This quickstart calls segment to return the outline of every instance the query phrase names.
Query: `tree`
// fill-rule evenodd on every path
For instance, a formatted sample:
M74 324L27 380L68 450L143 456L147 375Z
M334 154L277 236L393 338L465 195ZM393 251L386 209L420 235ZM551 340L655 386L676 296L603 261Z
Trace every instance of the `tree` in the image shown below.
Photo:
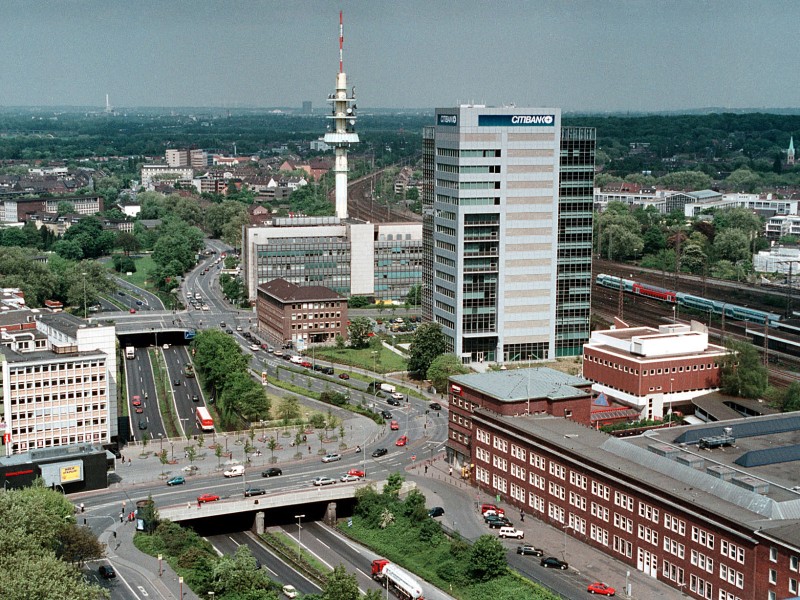
M293 396L287 396L282 399L278 407L278 414L284 423L287 424L292 420L298 418L301 414L299 401L297 397Z
M407 303L412 306L419 306L421 303L421 292L422 288L421 284L416 284L411 287L407 295L406 300Z
M84 257L84 253L79 242L76 240L70 240L62 239L54 244L53 248L54 252L63 258L74 261L80 260Z
M101 558L104 554L105 549L105 545L99 542L97 538L88 526L80 526L73 524L72 526L63 531L59 540L60 544L57 554L60 558L80 567L88 560L93 560Z
M343 565L338 565L334 569L326 578L321 600L360 600L361 597L357 580L354 574L349 574Z
M446 339L438 323L424 323L415 332L409 348L408 370L420 377L427 373L428 369L435 358L444 353L447 348Z
M750 257L749 244L749 240L747 234L739 229L728 228L723 230L716 235L713 244L714 251L717 258L728 260L734 263L739 260L745 260Z
M469 553L469 570L472 576L475 580L484 582L503 575L507 572L506 550L497 538L489 535L481 535L474 543Z
M721 389L726 394L748 398L757 398L763 395L767 387L767 371L761 362L757 350L752 344L745 342L732 341L727 344L728 354L722 359L720 371Z
M442 354L432 360L426 374L426 379L430 380L434 387L440 390L446 389L448 378L453 375L466 374L470 372L470 369L464 365L456 355L448 353L449 354Z
M278 443L275 437L273 436L269 438L267 445L268 448L271 452L271 462L274 462L274 452L277 448L278 447Z
M73 203L66 201L59 201L57 204L57 212L58 216L62 216L68 214L74 213L75 209Z
M371 321L366 317L361 316L357 317L353 317L348 328L348 333L351 347L356 348L366 348L369 344L369 336L368 334L372 332L372 326Z
M122 231L117 234L115 242L115 247L122 249L125 254L128 255L132 252L137 252L140 247L139 242L136 236L128 232Z

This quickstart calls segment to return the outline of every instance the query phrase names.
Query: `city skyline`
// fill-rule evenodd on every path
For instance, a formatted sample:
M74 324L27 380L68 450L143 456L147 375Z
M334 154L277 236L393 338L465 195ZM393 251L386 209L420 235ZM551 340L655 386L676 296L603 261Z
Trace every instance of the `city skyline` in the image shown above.
M667 3L622 0L606 2L513 1L499 6L484 2L430 3L412 0L402 3L361 3L350 0L332 4L309 1L290 3L144 0L136 3L84 0L66 4L9 0L0 5L0 18L6 26L0 49L6 58L0 65L0 106L105 106L106 93L114 107L298 107L307 99L322 110L338 69L338 11L344 10L344 68L363 108L430 108L467 103L528 106L559 106L566 112L659 112L709 108L756 109L797 107L798 72L791 68L793 24L800 18L800 5L785 1L766 2L677 0Z

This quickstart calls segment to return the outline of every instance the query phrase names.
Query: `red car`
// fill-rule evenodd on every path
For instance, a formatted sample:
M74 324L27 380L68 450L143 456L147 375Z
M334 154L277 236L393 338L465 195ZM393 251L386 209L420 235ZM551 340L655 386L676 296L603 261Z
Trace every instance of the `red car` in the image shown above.
M363 470L357 469L350 469L346 474L362 478L365 477L365 473Z
M143 409L141 406L137 406L136 408L135 406L135 411L138 415L139 414L143 413Z
M390 424L390 429L393 430L399 430L399 424L396 420L392 420Z
M135 407L141 406L141 400L140 396L136 395L134 395L132 399L132 405Z
M129 312L131 313L129 314L136 314L136 310L134 308L130 308Z
M588 585L587 591L592 594L598 594L608 596L615 596L615 589L602 582L595 582Z
M407 436L403 435L396 441L396 446L404 446L406 445L408 441Z
M208 493L198 496L197 499L198 503L204 503L216 501L220 500L220 496L213 494Z
M340 373L338 377L341 379L346 380L347 380L351 377L346 373Z
M310 368L313 366L311 362L307 361L302 361L300 364L301 366L306 368Z

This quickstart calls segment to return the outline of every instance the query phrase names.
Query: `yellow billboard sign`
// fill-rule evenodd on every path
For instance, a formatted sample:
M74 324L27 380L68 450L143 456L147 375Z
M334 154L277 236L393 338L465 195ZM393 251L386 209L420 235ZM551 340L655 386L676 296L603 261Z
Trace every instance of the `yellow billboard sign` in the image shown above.
M77 465L73 465L62 467L60 469L60 479L61 483L65 483L82 480L81 467L80 463Z

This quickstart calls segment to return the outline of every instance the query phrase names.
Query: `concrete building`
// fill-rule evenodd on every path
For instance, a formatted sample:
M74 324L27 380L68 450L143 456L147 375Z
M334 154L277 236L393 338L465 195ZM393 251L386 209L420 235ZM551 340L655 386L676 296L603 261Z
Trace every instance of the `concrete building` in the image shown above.
M691 403L692 399L718 389L720 384L720 364L727 351L724 347L709 343L707 329L694 321L692 325L664 325L656 329L649 327L633 327L594 331L583 352L583 376L594 382L593 389L640 411L642 419L659 419L675 407Z
M251 302L256 300L258 286L279 277L297 285L321 285L345 296L356 295L371 297L382 300L404 301L412 286L421 283L421 270L422 226L418 223L366 223L350 219L344 220L333 217L309 217L279 218L275 217L268 226L250 226L243 229L242 259L243 275Z
M92 194L92 195L52 197L53 196L7 198L0 201L0 222L7 223L23 223L28 220L29 215L40 213L58 213L58 203L65 202L72 204L73 208L73 213L83 215L92 215L104 210L104 199L101 195Z
M171 149L167 149L165 152L165 162L170 167L184 167L189 166L189 154L187 150Z
M436 110L436 124L423 132L423 221L424 235L423 316L441 325L450 349L466 362L539 360L578 354L589 333L595 129L588 128L562 128L559 108L493 108L472 105Z
M154 189L155 183L162 181L169 181L173 182L177 181L183 184L191 185L193 176L193 168L186 166L180 166L174 167L164 164L147 164L141 166L141 184L146 190L150 190Z
M258 294L256 303L257 321L259 332L278 348L287 342L292 342L295 348L301 350L310 345L333 344L338 334L347 339L347 299L326 287L320 286L299 286L282 279L276 279L258 286Z
M0 314L0 389L2 393L2 421L4 425L4 447L6 456L31 450L87 443L99 445L109 444L117 435L117 369L115 328L111 326L89 325L68 313L44 314L38 311L21 310Z
M797 596L800 579L800 481L795 440L800 418L794 414L749 418L712 425L658 429L641 436L617 438L567 419L549 415L509 414L473 395L459 378L452 378L449 391L451 413L448 445L451 463L473 485L540 520L589 545L674 588L677 594L710 600L781 599Z

